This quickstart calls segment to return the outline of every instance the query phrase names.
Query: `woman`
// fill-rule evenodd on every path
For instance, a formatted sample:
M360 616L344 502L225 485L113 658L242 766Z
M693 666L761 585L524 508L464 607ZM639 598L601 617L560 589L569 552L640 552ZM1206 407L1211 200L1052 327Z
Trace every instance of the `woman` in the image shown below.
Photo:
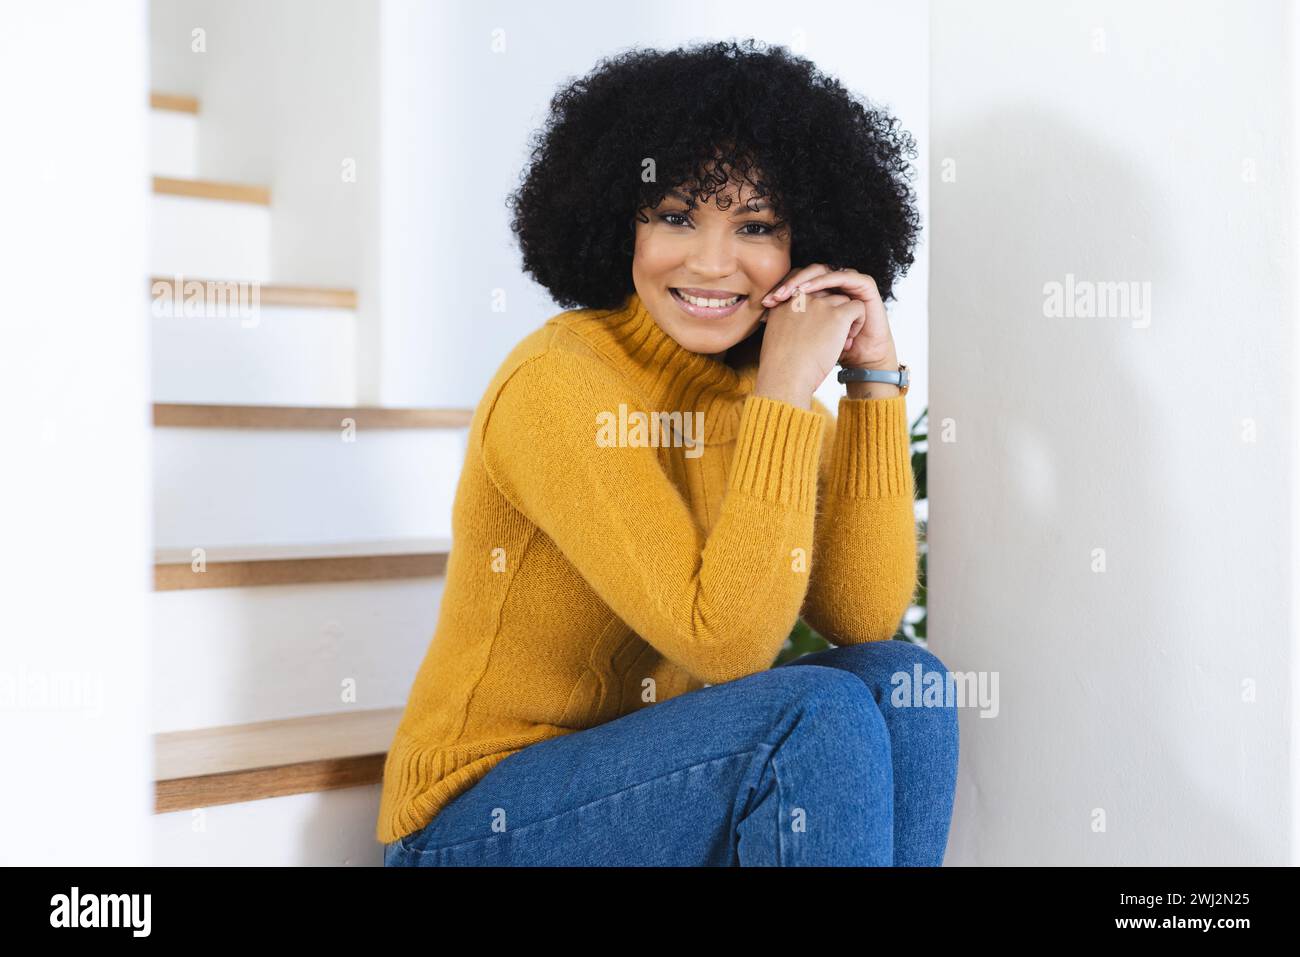
M919 223L907 177L914 144L893 120L860 104L805 60L749 42L623 53L557 94L512 209L526 269L566 308L517 344L500 367L475 413L453 513L453 543L438 623L387 758L377 833L388 865L529 864L940 864L946 844L958 755L953 705L911 707L911 693L894 705L891 683L944 668L934 655L892 637L916 590L916 547L906 409L884 303L911 260ZM771 667L800 614L837 647ZM849 381L836 418L812 394L837 364L896 382Z

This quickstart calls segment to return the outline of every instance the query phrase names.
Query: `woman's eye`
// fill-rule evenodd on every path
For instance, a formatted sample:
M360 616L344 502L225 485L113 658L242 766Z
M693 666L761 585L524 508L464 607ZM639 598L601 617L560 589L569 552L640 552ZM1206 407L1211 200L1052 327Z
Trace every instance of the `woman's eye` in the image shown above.
M775 232L775 228L769 224L758 222L745 223L741 228L741 234L751 236L763 236ZM659 218L670 225L675 226L686 226L690 224L688 214L680 212L661 213ZM758 231L745 231L753 229Z

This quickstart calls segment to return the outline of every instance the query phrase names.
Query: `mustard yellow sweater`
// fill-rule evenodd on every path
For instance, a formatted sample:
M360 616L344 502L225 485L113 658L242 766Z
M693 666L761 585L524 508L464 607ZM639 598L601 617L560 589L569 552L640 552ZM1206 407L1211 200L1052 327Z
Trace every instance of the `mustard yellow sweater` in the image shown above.
M770 667L799 616L837 645L889 639L912 601L917 582L914 499L905 398L839 399L838 422L819 401L812 411L752 394L757 364L739 368L685 349L662 331L634 293L618 310L571 310L556 315L520 342L501 365L474 414L453 510L452 543L438 622L387 757L376 834L384 844L418 830L504 758L536 742L592 727L709 684L726 682Z

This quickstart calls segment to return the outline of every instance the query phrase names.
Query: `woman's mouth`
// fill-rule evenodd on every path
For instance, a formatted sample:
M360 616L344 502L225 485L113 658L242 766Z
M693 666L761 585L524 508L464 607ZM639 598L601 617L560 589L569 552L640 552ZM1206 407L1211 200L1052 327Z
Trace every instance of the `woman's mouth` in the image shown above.
M683 310L692 316L704 318L717 318L731 315L743 305L748 297L740 294L729 293L719 290L686 290L670 287L671 296Z

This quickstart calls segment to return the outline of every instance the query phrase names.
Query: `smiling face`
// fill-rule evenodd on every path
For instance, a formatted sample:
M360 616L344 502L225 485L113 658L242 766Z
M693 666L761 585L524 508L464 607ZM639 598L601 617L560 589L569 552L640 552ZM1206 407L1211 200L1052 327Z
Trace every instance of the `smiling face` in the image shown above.
M677 190L668 193L656 208L645 212L649 222L637 220L632 271L635 289L656 324L687 350L718 357L756 331L764 309L760 300L790 271L790 231L781 226L773 208L760 199L750 207L753 190L747 185L738 196L734 180L723 195L721 210L709 195L692 207L689 193Z

